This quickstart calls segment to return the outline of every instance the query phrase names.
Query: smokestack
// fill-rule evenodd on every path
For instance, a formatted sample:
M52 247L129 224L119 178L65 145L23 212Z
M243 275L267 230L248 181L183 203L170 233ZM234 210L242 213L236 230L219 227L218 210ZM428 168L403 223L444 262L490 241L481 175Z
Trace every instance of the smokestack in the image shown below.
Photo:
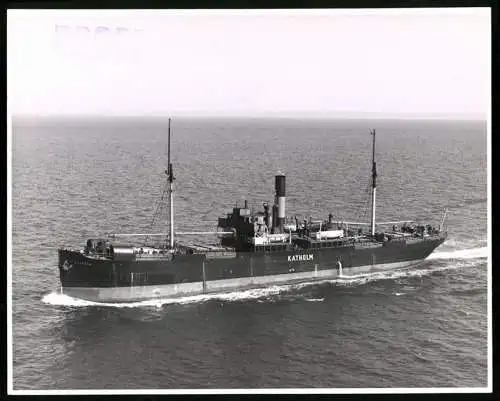
M276 227L278 233L284 233L285 211L285 205L286 201L285 190L285 175L280 173L275 176L275 193L276 199L275 203L277 204L278 208L278 213L276 221Z

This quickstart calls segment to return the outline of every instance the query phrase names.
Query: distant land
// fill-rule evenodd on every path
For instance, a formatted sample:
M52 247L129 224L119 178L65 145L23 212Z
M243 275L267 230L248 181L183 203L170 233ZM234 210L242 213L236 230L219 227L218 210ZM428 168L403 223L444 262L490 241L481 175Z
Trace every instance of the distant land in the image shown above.
M216 111L212 112L202 111L172 111L171 113L163 112L144 114L99 114L83 113L79 114L75 113L69 114L13 114L11 118L25 120L44 119L105 118L167 118L170 116L173 118L227 118L234 119L238 118L247 119L261 118L280 119L364 119L371 120L375 119L394 120L454 120L487 121L487 113L395 113L343 111L327 112L306 111L266 112L232 114Z

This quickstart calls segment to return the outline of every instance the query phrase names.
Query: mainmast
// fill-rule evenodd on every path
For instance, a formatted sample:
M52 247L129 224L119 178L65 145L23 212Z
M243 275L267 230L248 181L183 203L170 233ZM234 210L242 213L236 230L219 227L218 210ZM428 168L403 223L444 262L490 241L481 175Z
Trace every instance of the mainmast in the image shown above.
M375 226L376 204L376 177L377 177L375 157L375 129L374 129L370 131L370 133L373 137L372 158L372 204L371 227L371 235L374 236L375 232Z
M169 183L169 201L170 211L169 215L170 219L170 233L169 237L170 241L170 248L173 249L174 247L174 223L173 200L173 182L174 178L171 160L170 157L170 142L171 132L170 128L171 122L171 118L169 118L168 127L168 169L164 172L167 174Z

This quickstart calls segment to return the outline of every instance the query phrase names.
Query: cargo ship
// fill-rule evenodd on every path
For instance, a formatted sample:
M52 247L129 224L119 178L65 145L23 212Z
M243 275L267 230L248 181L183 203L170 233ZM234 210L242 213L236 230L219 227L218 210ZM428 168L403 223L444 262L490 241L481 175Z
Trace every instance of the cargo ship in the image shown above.
M169 118L168 129L168 159L165 185L168 192L168 233L112 233L97 239L88 239L83 249L59 248L58 253L58 266L62 293L76 298L105 303L124 302L228 292L244 289L263 288L278 284L311 283L340 277L394 269L409 268L422 262L447 238L445 224L446 210L438 228L410 220L383 222L376 222L376 188L377 174L375 156L375 130L369 130L372 137L371 200L371 222L335 221L331 213L323 220L288 218L286 212L286 177L281 172L274 177L274 203L265 202L260 210L251 209L245 199L243 206L236 204L231 213L219 218L216 231L200 232L184 232L174 230L174 174L170 156L171 122ZM202 239L216 236L216 243L209 244ZM190 238L182 242L177 238ZM152 238L155 243L147 244Z

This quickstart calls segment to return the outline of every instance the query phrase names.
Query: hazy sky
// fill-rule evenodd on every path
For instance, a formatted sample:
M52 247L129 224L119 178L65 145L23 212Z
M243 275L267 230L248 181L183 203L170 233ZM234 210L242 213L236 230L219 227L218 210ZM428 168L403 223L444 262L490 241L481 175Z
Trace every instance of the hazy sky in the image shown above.
M267 12L263 11L176 11L86 10L8 11L8 103L11 114L52 114L218 114L241 115L344 112L381 112L389 114L486 114L491 100L490 9L446 9L414 10L324 10ZM96 33L97 27L109 27L109 33ZM129 32L117 32L117 28L126 28Z

